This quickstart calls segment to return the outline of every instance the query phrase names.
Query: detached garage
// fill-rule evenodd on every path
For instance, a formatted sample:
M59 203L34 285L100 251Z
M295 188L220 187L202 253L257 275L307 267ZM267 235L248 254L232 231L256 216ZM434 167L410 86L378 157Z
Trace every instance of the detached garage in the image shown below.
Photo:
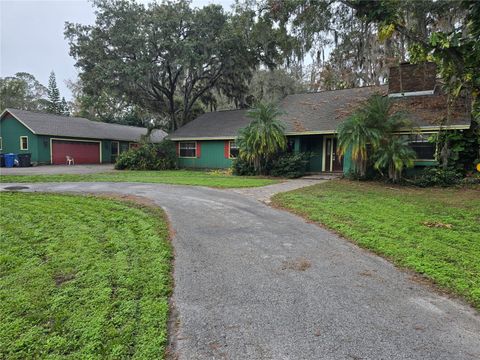
M67 163L67 157L72 158L75 164L90 164L113 163L119 154L138 144L148 130L144 128L92 121L84 118L60 116L51 114L14 109L6 109L0 115L0 153L30 153L32 164L50 164L59 165ZM152 142L160 142L167 134L160 130L154 130L151 135Z

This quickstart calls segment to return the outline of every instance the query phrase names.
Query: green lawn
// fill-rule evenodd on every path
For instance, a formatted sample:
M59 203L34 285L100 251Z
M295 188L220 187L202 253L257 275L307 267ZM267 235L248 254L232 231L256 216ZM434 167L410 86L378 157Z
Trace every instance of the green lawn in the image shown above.
M263 186L279 182L277 180L258 177L249 177L228 175L221 172L193 171L189 170L146 171L125 171L127 170L92 174L38 175L4 175L0 176L0 182L20 182L24 183L43 182L133 182L156 183L205 186L219 188L231 188L254 187Z
M414 270L432 280L441 287L464 297L476 307L480 309L480 187L457 189L444 189L436 188L424 189L391 187L378 183L354 182L343 180L337 180L274 196L273 202L278 206L283 207L316 222L320 223L362 246L388 258L399 265Z
M120 201L92 197L19 193L0 193L0 320L0 359L58 359L62 358L81 359L163 359L167 338L168 299L172 289L171 270L172 252L169 243L168 225L161 209L143 207Z

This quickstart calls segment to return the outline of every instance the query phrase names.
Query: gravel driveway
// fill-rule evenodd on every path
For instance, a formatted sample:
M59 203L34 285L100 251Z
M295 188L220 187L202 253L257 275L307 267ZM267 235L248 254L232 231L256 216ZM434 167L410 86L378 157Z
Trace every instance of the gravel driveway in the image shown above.
M466 304L440 295L412 279L411 275L397 269L388 262L355 246L333 234L284 211L271 208L248 196L231 191L157 184L93 183L28 184L33 191L117 192L147 197L166 209L175 233L173 241L175 252L175 287L173 300L177 315L177 327L172 336L173 351L179 359L462 359L480 359L480 316Z

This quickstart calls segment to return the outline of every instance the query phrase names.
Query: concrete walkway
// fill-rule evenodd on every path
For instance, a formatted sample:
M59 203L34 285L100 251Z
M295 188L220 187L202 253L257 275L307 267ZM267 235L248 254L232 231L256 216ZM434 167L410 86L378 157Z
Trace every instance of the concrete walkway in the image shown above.
M175 265L173 302L177 318L172 322L178 326L172 332L172 352L180 359L421 359L480 359L480 318L477 312L461 301L450 299L415 281L410 274L399 270L387 261L363 250L336 235L287 212L269 207L253 198L235 192L198 187L132 183L58 183L26 185L30 191L97 193L110 192L146 197L166 210L174 232ZM0 189L10 185L1 183Z
M43 175L66 174L87 174L103 172L109 171L113 171L115 165L111 164L102 164L98 165L74 165L70 166L64 165L47 165L31 167L0 168L0 175Z
M285 181L280 183L264 186L263 187L247 188L230 189L225 191L232 191L236 193L248 196L264 203L269 204L272 196L278 193L285 192L321 183L328 181L325 179L319 179L299 178Z
M271 202L271 197L278 193L286 192L321 183L338 178L342 175L334 174L317 174L315 175L311 175L296 179L287 180L283 182L261 187L232 189L226 190L235 192L239 194L245 195L265 203L268 204Z

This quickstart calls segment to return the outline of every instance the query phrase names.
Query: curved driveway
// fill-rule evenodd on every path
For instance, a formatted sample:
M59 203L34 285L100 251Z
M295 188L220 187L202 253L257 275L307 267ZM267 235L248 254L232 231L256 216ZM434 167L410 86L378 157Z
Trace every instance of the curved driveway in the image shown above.
M448 299L411 280L410 275L397 269L385 260L360 249L334 234L284 211L271 208L247 196L226 190L153 184L99 183L59 183L27 185L34 191L115 192L147 197L165 209L169 216L175 233L173 240L175 251L175 287L173 299L178 317L173 350L180 359L456 359L480 359L480 318L476 312L460 301Z

